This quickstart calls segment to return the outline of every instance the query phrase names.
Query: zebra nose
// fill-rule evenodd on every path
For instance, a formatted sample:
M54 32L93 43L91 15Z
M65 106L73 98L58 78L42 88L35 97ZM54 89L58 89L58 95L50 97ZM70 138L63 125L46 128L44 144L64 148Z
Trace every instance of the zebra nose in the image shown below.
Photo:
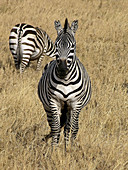
M62 60L63 59L57 59L58 66L62 69L65 70L67 69L67 60L66 59Z

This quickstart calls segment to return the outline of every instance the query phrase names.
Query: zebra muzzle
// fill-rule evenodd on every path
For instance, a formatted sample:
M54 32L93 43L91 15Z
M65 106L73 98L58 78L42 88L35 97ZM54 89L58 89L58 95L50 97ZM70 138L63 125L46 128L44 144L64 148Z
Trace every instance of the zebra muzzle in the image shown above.
M67 67L67 61L65 60L60 60L58 66L58 70L57 68L59 76L62 78L66 76L68 72L69 69Z

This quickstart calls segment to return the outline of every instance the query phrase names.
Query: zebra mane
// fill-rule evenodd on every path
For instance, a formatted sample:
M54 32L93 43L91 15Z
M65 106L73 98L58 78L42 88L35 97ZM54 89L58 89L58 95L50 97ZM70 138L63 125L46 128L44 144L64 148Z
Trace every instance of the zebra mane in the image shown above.
M68 21L67 17L65 20L64 29L64 33L66 33L68 27L69 27Z

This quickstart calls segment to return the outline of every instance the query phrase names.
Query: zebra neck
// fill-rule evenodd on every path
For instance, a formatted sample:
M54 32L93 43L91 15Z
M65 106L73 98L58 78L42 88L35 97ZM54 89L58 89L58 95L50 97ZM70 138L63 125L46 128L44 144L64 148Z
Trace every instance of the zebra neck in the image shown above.
M75 60L72 65L71 69L69 71L68 75L68 79L72 80L75 76L76 75L78 70L77 69L77 61Z

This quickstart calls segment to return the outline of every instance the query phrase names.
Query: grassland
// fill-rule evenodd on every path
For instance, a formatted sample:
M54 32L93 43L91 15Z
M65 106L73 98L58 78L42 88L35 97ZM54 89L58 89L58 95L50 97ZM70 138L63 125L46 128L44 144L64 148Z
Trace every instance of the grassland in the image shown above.
M68 170L66 169L75 170L128 170L128 4L127 0L72 0L68 1L64 0L35 0L0 0L0 85L0 170L7 170ZM66 16L71 24L74 19L79 19L79 28L76 34L77 48L77 55L86 68L90 76L92 84L92 97L90 102L81 112L79 120L79 130L75 145L72 149L69 145L66 157L64 153L63 138L62 132L59 147L51 155L51 140L46 143L42 141L43 136L49 132L49 127L46 119L46 115L40 102L37 95L37 86L42 73L35 71L36 67L36 62L30 63L32 64L22 76L15 68L13 58L9 50L8 39L11 28L16 24L22 22L28 23L35 26L39 26L47 32L53 41L56 39L56 32L54 28L54 20L60 20L63 25ZM51 58L45 57L42 63L42 69Z

